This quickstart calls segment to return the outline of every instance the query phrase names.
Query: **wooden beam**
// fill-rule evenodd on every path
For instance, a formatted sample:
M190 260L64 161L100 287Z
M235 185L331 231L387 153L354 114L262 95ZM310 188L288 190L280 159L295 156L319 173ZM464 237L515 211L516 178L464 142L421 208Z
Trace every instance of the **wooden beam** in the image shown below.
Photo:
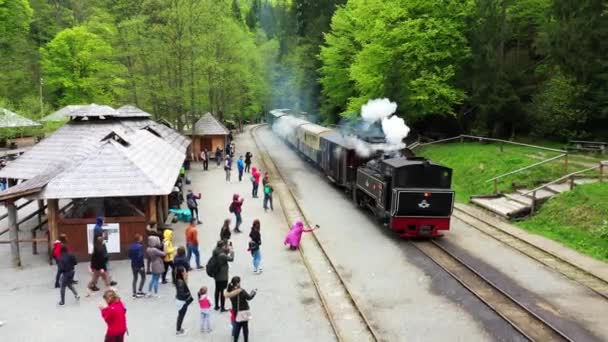
M8 214L9 236L12 263L14 267L21 267L21 261L19 247L18 227L17 220L17 209L13 201L6 201L5 204Z
M58 199L47 199L47 211L49 238L49 248L48 248L50 256L52 243L58 239L58 224L59 218Z
M148 199L148 219L151 225L152 224L156 224L157 222L157 215L156 200L156 196L149 196Z
M165 221L168 216L169 210L169 202L168 195L164 195L162 196L161 196L163 212L164 213Z

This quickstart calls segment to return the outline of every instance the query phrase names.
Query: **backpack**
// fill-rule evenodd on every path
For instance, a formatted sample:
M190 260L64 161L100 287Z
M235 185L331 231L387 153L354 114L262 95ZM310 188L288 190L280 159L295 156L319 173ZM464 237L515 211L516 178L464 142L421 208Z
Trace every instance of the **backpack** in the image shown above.
M229 206L229 208L228 208L230 213L234 213L235 212L235 208L234 203L233 201Z
M208 276L214 278L217 274L219 271L219 265L217 261L217 257L216 255L212 255L208 261L205 268L206 272Z
M190 196L187 200L187 206L190 208L194 208L196 207L196 203L194 199L191 197Z

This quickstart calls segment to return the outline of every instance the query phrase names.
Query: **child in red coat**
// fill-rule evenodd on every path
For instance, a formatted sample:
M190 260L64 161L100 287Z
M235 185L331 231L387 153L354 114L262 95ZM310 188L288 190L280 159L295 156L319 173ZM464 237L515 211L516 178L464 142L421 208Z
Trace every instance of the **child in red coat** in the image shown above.
M118 296L114 290L110 289L105 292L103 296L105 303L101 302L99 306L102 316L107 324L107 330L104 342L123 342L125 333L127 332L126 315L126 309Z

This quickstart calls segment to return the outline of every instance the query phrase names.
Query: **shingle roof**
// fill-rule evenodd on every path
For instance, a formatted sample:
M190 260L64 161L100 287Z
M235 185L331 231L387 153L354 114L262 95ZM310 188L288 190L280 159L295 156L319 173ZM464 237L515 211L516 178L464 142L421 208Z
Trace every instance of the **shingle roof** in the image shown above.
M10 128L27 127L40 126L40 124L34 121L17 114L9 110L4 108L0 108L0 128Z
M70 118L71 117L115 117L121 116L119 112L112 107L105 105L89 104L91 105L84 105L69 113Z
M195 135L227 135L231 132L218 120L210 113L205 113L195 124Z
M131 132L144 128L150 129L157 133L178 152L184 153L190 142L188 138L165 126L148 119L132 119L127 120L77 121L71 121L61 127L54 133L37 144L17 159L13 161L0 171L0 177L20 179L30 179L59 167L75 163L85 158L99 148L102 139L114 131L122 129Z
M150 117L152 116L148 113L132 105L126 105L117 109L118 113L119 113L119 117Z
M83 107L83 105L69 105L64 107L41 119L41 121L62 121L67 120L71 113Z

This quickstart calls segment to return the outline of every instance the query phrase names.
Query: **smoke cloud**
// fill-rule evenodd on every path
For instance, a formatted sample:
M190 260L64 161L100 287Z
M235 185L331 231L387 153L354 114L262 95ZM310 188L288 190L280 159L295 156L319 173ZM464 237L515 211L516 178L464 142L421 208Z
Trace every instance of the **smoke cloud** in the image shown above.
M395 113L397 108L397 103L393 102L386 98L381 99L376 99L368 101L367 104L363 105L361 109L361 116L367 123L372 124L377 121L386 118Z

